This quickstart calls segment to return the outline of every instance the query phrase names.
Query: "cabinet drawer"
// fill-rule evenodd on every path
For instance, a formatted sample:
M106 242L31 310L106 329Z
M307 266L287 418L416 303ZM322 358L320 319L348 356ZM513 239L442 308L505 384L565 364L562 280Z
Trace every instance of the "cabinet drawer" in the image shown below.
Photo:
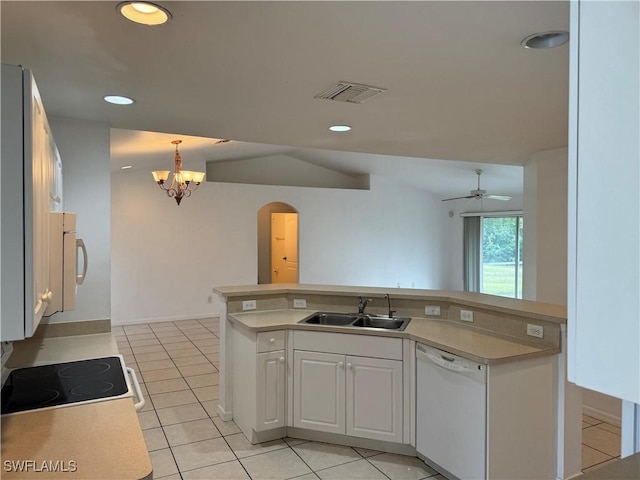
M266 352L279 350L283 350L285 347L285 330L280 330L276 331L259 332L257 335L257 353Z
M304 331L296 330L293 334L294 349L299 350L313 351L344 354L369 357L384 358L395 360L403 360L402 342L402 338L394 338L379 336L360 335L310 331Z

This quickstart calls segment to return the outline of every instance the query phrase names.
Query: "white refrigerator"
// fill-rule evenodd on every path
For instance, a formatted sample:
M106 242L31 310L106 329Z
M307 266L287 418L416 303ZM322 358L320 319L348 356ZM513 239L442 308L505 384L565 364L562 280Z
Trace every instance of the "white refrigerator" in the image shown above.
M76 214L67 212L50 212L50 267L49 272L51 299L44 315L49 316L56 313L75 309L75 299L78 285L82 284L86 275L88 264L87 251L83 240L77 237L76 226ZM79 258L82 253L82 266L80 270Z

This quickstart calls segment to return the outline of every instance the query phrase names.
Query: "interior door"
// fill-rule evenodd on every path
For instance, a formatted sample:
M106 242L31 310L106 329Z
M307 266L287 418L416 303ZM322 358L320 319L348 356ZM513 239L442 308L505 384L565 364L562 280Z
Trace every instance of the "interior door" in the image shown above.
M298 213L271 213L271 261L272 283L298 283Z

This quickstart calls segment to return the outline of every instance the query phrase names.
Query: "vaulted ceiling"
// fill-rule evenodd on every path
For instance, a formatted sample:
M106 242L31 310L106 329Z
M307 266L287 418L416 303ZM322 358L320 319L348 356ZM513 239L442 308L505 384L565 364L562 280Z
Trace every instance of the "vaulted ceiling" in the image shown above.
M107 122L111 128L233 140L237 142L274 145L296 150L300 158L350 171L373 169L402 170L404 165L410 172L433 159L458 161L457 168L469 177L468 163L522 165L534 152L567 145L568 45L545 50L523 49L519 41L530 33L568 29L568 1L504 1L346 2L195 1L161 2L173 14L170 23L155 28L132 23L118 14L115 1L1 2L2 63L22 64L34 71L49 115ZM313 98L337 81L351 81L383 88L387 91L363 103L353 104ZM101 97L116 93L134 97L137 103L129 107L107 105ZM331 133L327 126L338 123L354 127L349 133ZM317 150L354 152L350 155L312 154ZM367 160L357 153L381 155Z

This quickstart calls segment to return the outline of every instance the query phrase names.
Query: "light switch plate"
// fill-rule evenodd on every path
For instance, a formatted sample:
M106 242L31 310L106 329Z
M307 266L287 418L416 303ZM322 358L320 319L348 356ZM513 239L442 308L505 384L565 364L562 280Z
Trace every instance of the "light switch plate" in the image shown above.
M439 306L425 306L425 315L432 316L440 316L441 314L441 307Z
M303 308L303 309L307 307L306 299L294 299L293 302L293 308Z
M242 302L242 307L243 311L250 310L255 310L256 308L256 300L248 300Z
M473 311L463 310L461 310L460 313L460 320L463 321L469 322L473 322Z

